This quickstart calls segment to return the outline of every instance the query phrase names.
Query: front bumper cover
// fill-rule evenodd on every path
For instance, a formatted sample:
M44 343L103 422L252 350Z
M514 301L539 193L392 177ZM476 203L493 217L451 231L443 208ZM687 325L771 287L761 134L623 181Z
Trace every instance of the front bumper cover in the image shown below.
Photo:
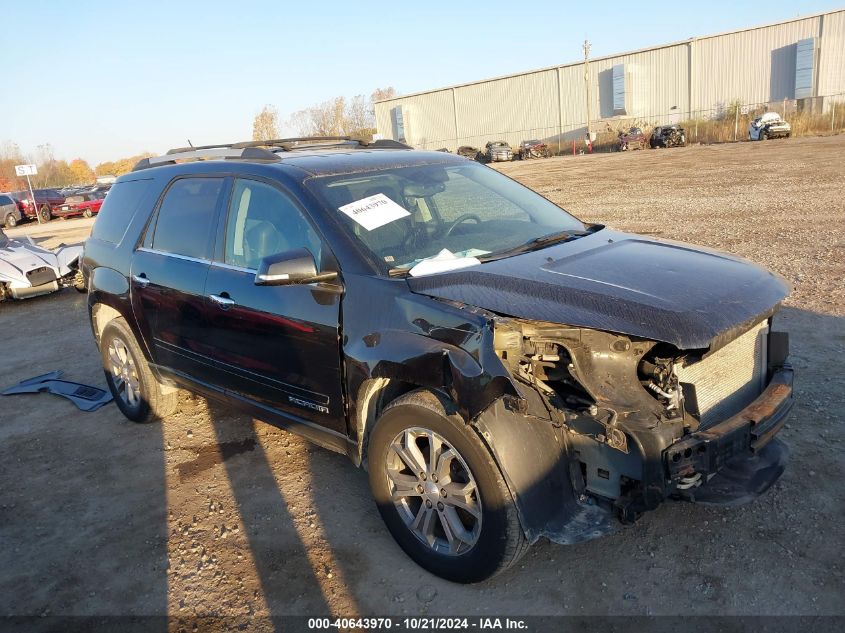
M773 438L783 426L794 403L793 392L793 369L787 364L775 371L768 386L754 402L732 417L707 429L695 433L671 445L663 454L671 485L680 496L703 502L719 503L719 489L724 493L724 503L736 504L755 497L767 489L783 473L788 453L784 445ZM726 480L734 481L734 487L726 486Z

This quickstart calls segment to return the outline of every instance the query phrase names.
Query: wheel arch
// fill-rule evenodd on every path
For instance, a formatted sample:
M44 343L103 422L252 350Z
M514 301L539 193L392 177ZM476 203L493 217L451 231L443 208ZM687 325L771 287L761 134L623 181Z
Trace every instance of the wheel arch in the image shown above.
M103 333L107 325L112 321L123 316L119 311L112 306L107 304L98 302L91 305L91 323L93 333L98 346Z
M496 367L489 358L481 361L463 349L425 336L397 331L393 331L346 346L345 351L346 382L349 400L348 413L348 431L351 438L350 457L357 466L366 465L366 449L370 432L379 415L393 400L415 389L427 389L445 397L465 421L471 420L498 398L505 396L519 400L522 396L500 362Z

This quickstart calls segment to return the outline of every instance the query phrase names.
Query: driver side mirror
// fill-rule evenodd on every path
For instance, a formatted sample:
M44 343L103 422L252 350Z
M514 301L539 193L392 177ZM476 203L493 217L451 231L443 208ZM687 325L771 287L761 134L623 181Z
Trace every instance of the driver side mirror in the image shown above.
M338 273L333 271L322 273L318 273L313 255L307 248L299 248L264 257L260 262L254 281L255 285L279 286L288 285L306 284L330 281L337 278Z

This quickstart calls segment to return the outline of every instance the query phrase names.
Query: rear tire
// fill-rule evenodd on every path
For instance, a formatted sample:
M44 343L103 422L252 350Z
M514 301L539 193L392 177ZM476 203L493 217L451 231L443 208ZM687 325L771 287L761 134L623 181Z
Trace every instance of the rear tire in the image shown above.
M17 226L17 219L14 214L10 213L5 218L4 224L6 228L11 229Z
M51 208L46 204L41 207L39 213L40 216L43 222L49 222L53 217Z
M173 414L176 410L178 402L178 391L164 393L162 386L153 374L130 328L123 318L116 318L107 324L100 338L100 350L106 380L115 402L122 413L131 421L141 423L150 422L161 419Z
M400 397L388 406L373 429L368 446L368 458L370 486L381 516L397 543L418 564L432 573L454 582L469 583L482 581L506 569L518 561L529 547L518 519L514 502L495 460L474 429L452 410L448 400L427 390L417 390Z

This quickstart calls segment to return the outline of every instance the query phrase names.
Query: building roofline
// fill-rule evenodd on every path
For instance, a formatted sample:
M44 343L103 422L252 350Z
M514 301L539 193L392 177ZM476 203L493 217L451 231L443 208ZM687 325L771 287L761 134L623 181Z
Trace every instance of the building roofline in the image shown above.
M774 22L717 33L700 36L694 36L687 39L603 56L589 59L590 63L641 53L688 44L692 42L741 33L795 22L845 12L845 8L840 8ZM374 104L387 103L403 99L476 85L559 69L583 65L584 61L578 61L544 67L457 84L400 95L391 98L374 101Z

